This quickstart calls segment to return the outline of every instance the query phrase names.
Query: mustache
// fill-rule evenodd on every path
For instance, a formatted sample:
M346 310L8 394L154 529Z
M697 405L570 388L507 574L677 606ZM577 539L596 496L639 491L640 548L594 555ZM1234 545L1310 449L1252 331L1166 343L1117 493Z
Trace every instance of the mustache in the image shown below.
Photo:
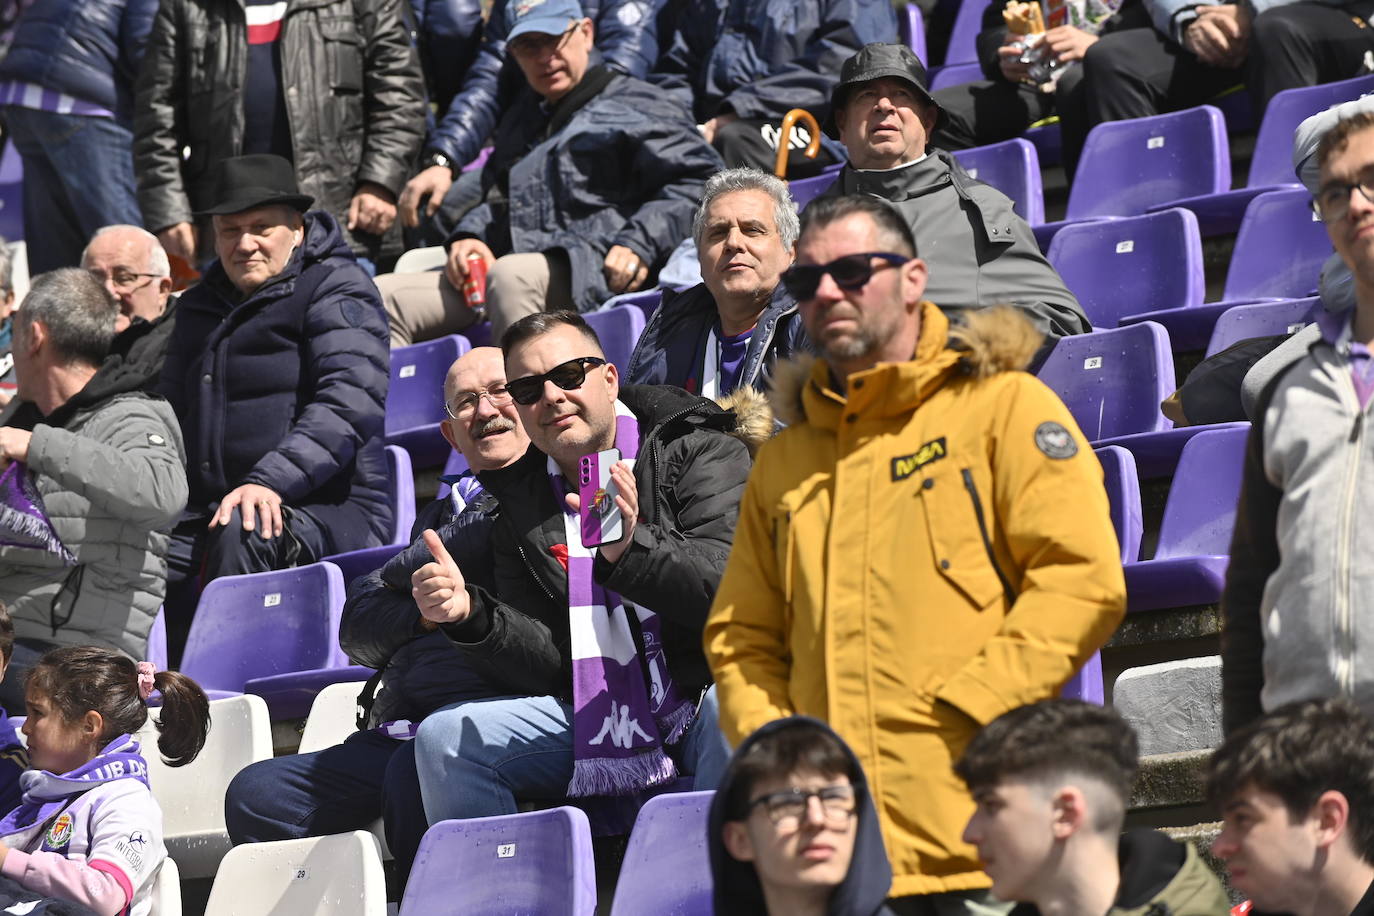
M481 424L475 431L475 435L479 437L509 431L515 429L515 422L508 418L501 416L497 416L489 419Z

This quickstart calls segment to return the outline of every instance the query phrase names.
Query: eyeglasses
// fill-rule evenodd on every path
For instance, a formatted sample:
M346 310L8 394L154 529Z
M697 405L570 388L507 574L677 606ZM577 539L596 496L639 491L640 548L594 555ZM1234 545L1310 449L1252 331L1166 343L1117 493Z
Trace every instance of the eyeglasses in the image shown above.
M506 46L512 55L524 58L541 57L562 49L578 26L581 21L573 21L565 31L558 35L546 35L532 32L519 36Z
M1330 223L1343 219L1348 214L1352 189L1358 191L1366 202L1374 203L1374 174L1367 173L1363 179L1355 183L1336 183L1320 188L1312 203L1313 210L1322 221Z
M854 785L835 785L814 789L805 789L797 787L765 795L750 802L747 810L751 811L756 807L762 807L770 821L781 830L788 832L798 830L809 808L811 798L816 797L820 802L825 822L829 827L842 827L854 813L856 806Z
M567 361L540 375L532 375L508 381L506 389L516 403L525 406L533 404L540 398L546 382L552 382L561 389L570 391L578 389L583 385L589 368L605 365L607 360L597 357L582 357Z
M116 289L127 292L146 285L148 283L139 284L138 279L143 278L156 278L164 275L153 273L137 273L121 269L117 269L107 274L101 270L91 269L89 273L103 285L108 279Z
M495 385L490 388L458 394L452 401L446 401L444 406L446 411L451 418L457 420L464 419L473 413L482 398L486 398L494 408L500 408L509 405L513 399L506 385Z
M852 291L862 289L871 279L873 274L885 266L898 266L912 259L907 256L886 252L866 252L843 256L823 265L794 265L782 273L781 280L784 287L794 300L802 301L814 298L822 277L828 274L841 289ZM887 264L874 266L872 261L879 258Z

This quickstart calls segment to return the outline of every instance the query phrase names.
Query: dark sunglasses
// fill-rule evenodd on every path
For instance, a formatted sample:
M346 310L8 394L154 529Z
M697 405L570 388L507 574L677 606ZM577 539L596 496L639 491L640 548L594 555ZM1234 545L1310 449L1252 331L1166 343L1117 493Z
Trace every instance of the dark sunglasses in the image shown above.
M795 265L784 271L781 277L782 284L791 297L798 302L813 298L823 276L829 274L841 289L852 291L860 289L870 281L874 272L886 265L873 266L872 260L876 258L887 262L887 266L898 266L910 260L908 256L887 252L866 252L843 256L823 265Z
M575 390L582 386L589 368L605 365L607 360L597 357L580 357L563 363L540 375L532 375L508 381L505 389L517 404L527 406L535 403L541 397L546 382L552 382L562 390Z

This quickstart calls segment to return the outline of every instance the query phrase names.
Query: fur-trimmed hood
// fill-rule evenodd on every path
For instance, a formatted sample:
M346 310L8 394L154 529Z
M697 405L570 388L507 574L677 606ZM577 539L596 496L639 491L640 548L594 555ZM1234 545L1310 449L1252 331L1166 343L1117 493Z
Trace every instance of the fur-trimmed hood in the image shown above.
M774 414L767 395L750 386L742 386L716 399L717 406L736 415L736 426L730 433L745 443L752 458L756 455L758 450L775 432Z
M915 381L923 395L943 384L949 371L954 370L976 378L985 378L1000 372L1022 370L1028 366L1043 341L1043 336L1019 310L1008 305L961 312L957 324L952 323L936 305L926 300L921 303L921 332L912 364L916 372ZM803 354L775 365L768 396L774 416L783 424L794 425L808 420L804 404L804 393L809 380L824 371L816 368L817 356ZM824 389L835 397L829 390L831 380L826 372Z

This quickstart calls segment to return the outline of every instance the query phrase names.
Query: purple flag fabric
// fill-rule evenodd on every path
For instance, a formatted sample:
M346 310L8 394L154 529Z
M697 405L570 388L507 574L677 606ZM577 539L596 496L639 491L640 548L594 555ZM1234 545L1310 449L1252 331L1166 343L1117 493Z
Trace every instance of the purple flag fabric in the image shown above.
M22 547L47 551L58 555L66 565L76 565L76 559L62 544L46 514L41 497L24 463L12 462L0 474L0 546Z

